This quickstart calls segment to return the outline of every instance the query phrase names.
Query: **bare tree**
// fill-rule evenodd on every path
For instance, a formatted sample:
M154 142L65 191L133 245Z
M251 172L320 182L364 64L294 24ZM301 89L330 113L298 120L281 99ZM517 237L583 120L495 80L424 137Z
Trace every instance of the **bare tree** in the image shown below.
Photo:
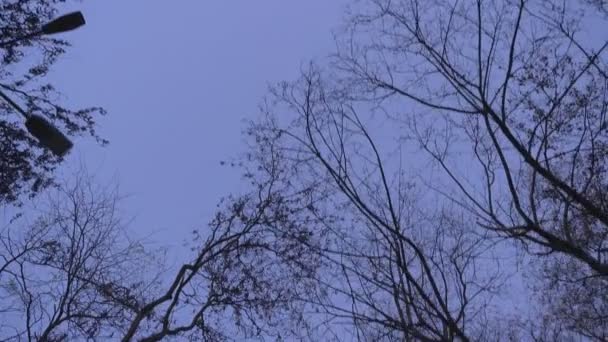
M108 338L121 331L130 318L130 314L145 295L154 279L145 277L145 270L158 263L153 254L145 252L141 243L129 239L117 206L120 198L115 188L98 186L85 172L81 172L53 193L38 211L38 216L28 222L25 218L14 222L4 230L0 240L3 246L0 251L4 264L0 270L0 305L3 315L0 331L0 339L7 341L59 341L79 339Z
M195 231L190 246L194 255L192 260L182 265L164 289L138 307L122 337L122 341L158 341L165 338L178 337L204 341L217 341L265 338L272 337L280 340L289 336L299 336L299 328L305 323L299 299L313 288L318 261L316 254L310 252L309 246L314 246L319 239L312 235L315 230L315 220L305 215L298 199L302 195L279 191L277 180L280 176L280 170L271 166L267 173L254 178L250 175L246 178L252 181L254 191L244 195L225 199L207 228Z
M316 245L313 234L315 221L305 216L299 207L298 194L279 193L274 185L276 174L272 172L253 179L255 192L226 200L218 206L218 212L207 228L195 231L189 245L194 256L191 261L182 265L171 279L162 267L162 254L145 248L139 241L130 239L120 215L119 196L115 188L100 187L82 171L74 179L58 189L38 211L40 215L30 222L25 221L33 213L28 213L8 227L1 236L0 307L3 319L0 323L0 341L54 341L112 339L128 341L157 341L173 337L209 341L220 341L244 338L285 337L299 334L298 327L305 324L299 299L313 288L318 261L308 246Z
M312 340L407 341L483 340L495 333L486 327L493 314L488 302L502 281L498 260L488 250L490 242L474 233L472 220L452 206L422 206L425 199L406 172L404 163L395 160L377 144L352 102L343 96L343 92L325 79L317 68L313 66L304 72L300 80L273 90L276 107L270 106L264 120L252 124L248 132L253 138L253 148L249 159L263 171L278 161L288 175L280 179L283 188L295 193L305 193L302 206L322 223L317 233L322 237L319 247L309 246L322 262L316 279L317 289L311 296L299 298L308 308L310 326L317 325ZM294 113L292 121L283 122L273 111Z
M401 238L399 212L403 182L391 181L388 170L401 170L394 162L404 157L403 151L417 144L430 159L419 158L408 165L421 182L443 198L442 206L457 205L489 235L514 242L517 249L527 253L538 302L545 304L536 314L551 324L528 325L528 338L582 338L605 341L608 337L608 219L606 171L608 139L607 109L608 105L608 39L597 32L606 22L603 2L519 1L447 1L371 0L354 3L343 33L337 37L338 50L324 74L332 81L330 87L305 70L304 81L294 87L286 86L278 98L291 106L283 110L297 113L296 122L277 124L272 131L292 135L298 143L291 150L319 163L329 173L329 180L371 224L387 230L385 237L401 239L418 260L427 285L443 281L453 287L460 283L425 271L424 260L433 260L406 234ZM400 131L401 141L381 143L370 134L380 115ZM465 334L456 313L439 310L436 314L447 327L451 338ZM381 166L389 159L378 153L383 147L392 154L393 168ZM444 272L457 265L440 266ZM436 228L439 238L447 234ZM375 241L376 237L367 235L366 240ZM293 134L294 127L305 133ZM397 242L387 243L383 251ZM360 115L362 111L376 116Z
M351 307L332 307L332 314L351 319L361 340L412 338L424 340L483 339L500 329L511 328L512 337L538 340L573 339L607 340L608 336L608 218L606 173L608 88L607 37L590 35L606 21L603 2L513 1L444 1L368 0L352 5L344 30L337 37L338 50L325 70L305 69L301 80L274 89L272 114L252 129L259 146L274 140L281 148L279 156L295 170L293 179L332 184L321 191L323 200L340 193L347 201L332 204L347 218L348 228L342 235L328 227L341 243L328 249L337 256L334 279L321 281L329 287L337 287ZM492 281L481 286L465 270L470 265L478 277L482 267L473 262L489 250L499 255L512 247L493 245L501 237L513 242L517 252L525 251L529 283L543 308L532 311L538 322L524 323L528 316L515 317L501 328L479 319L489 312L458 290L490 290ZM409 183L434 191L432 203L416 198ZM381 299L379 292L406 288L412 286L402 297ZM428 221L414 220L425 234L415 234L406 218L420 217L420 210ZM414 160L406 158L413 147L421 147ZM381 282L374 270L384 270L387 279ZM438 216L428 215L429 208L440 208ZM393 313L387 314L388 299L393 299ZM489 296L480 302L497 304ZM457 254L467 262L448 257ZM454 298L463 298L456 309ZM355 226L367 227L365 235ZM330 208L322 216L332 217ZM385 329L368 327L373 323ZM507 270L516 270L514 262Z

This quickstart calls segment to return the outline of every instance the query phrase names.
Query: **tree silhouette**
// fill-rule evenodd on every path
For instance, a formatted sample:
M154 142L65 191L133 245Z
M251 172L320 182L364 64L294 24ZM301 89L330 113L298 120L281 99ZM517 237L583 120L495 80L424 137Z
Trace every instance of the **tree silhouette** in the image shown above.
M333 281L324 281L348 299L339 301L317 302L334 318L343 318L354 327L350 331L358 340L492 340L500 338L534 338L538 340L581 338L603 341L608 337L608 291L608 218L606 172L607 154L608 42L604 37L590 38L607 19L603 1L441 1L371 0L352 3L346 23L336 38L337 50L327 65L306 67L298 81L277 85L264 108L264 118L251 126L258 157L271 152L295 173L289 182L315 184L313 208L326 207L319 215L334 219L327 228L341 243L320 253L328 259L339 255ZM525 261L525 271L516 271L534 291L533 322L523 315L493 317L485 305L496 305L492 295L502 272L512 272L522 265L500 263L493 267L487 261L510 250ZM484 273L467 271L466 267L485 270L486 283L474 278ZM340 218L349 222L345 228L334 220ZM376 274L383 270L386 280Z

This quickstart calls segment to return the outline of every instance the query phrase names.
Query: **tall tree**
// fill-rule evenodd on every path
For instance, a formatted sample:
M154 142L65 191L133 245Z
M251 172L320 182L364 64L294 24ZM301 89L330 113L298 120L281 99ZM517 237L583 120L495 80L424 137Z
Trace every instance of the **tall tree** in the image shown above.
M115 186L102 186L94 181L83 169L67 182L61 183L57 189L38 199L36 209L16 220L0 231L0 311L2 315L0 326L0 341L61 341L100 338L110 338L117 335L128 322L136 305L146 293L154 289L155 279L152 275L161 271L159 259L162 255L146 250L140 241L132 239L126 231L127 226L120 214L120 198Z
M174 270L164 267L164 253L147 248L127 231L128 226L121 216L120 196L115 187L102 187L82 170L50 193L49 199L39 195L37 210L25 214L0 231L0 341L61 341L106 339L129 341L156 341L172 338L185 338L196 341L223 341L235 338L251 338L299 336L298 328L305 323L299 299L313 289L318 260L308 246L314 246L319 239L312 233L318 223L299 208L298 194L277 193L274 177L256 178L256 185L251 193L224 200L208 226L193 232L193 238L184 246L189 248L193 256Z
M380 341L412 341L477 340L492 339L496 330L488 328L494 317L488 303L503 281L498 259L488 251L491 242L476 234L471 217L458 212L453 205L423 207L428 200L408 175L405 163L390 161L385 149L375 142L372 131L364 125L357 109L313 66L297 81L275 89L273 95L279 106L269 110L283 110L295 113L293 121L285 123L271 114L251 126L248 133L252 136L253 147L248 159L261 170L270 170L278 167L286 174L276 181L284 191L303 194L301 207L322 223L314 232L321 238L318 246L307 246L320 260L319 270L315 275L315 292L299 299L308 307L310 325L318 327L307 332L311 340L327 340L331 335L341 340Z
M57 60L65 53L70 43L57 36L27 36L31 33L38 31L42 25L58 15L58 7L66 1L58 0L28 0L22 1L0 0L0 89L19 104L29 113L39 115L47 119L64 132L71 136L87 134L95 138L101 143L106 143L95 133L95 117L104 113L103 109L97 107L73 109L58 101L58 94L52 82L45 81L45 77ZM52 171L62 159L46 149L26 130L22 117L6 101L0 100L0 204L18 203L22 196L32 196L52 184ZM25 38L5 44L20 36Z
M190 245L193 256L189 261L181 265L162 290L155 293L139 305L122 337L122 341L158 341L174 337L196 341L262 340L269 339L280 341L293 337L302 337L301 331L306 329L305 306L301 299L310 297L309 293L315 288L319 261L317 256L309 246L317 246L322 238L315 232L320 230L321 223L302 206L304 193L288 191L280 181L286 174L278 164L255 175L248 173L246 178L252 182L252 191L242 196L225 198L218 207L218 211L207 227L194 231Z
M445 275L464 270L455 255L466 258L468 267L474 256L485 258L484 249L500 254L512 247L527 258L530 284L537 291L532 300L541 306L534 310L538 321L507 325L515 335L544 340L580 338L602 341L608 339L608 217L606 171L608 144L608 57L608 39L600 28L606 25L605 4L601 1L453 1L371 0L354 2L337 42L338 50L324 69L313 67L304 71L301 80L281 85L274 93L264 120L251 126L259 150L272 141L278 157L295 172L291 182L327 183L313 200L312 205L340 193L344 202L332 205L344 214L350 206L348 232L338 239L348 244L322 252L324 256L339 255L343 278L327 283L350 298L351 309L333 307L333 316L349 318L359 339L487 340L491 321L479 320L489 312L481 310L468 315L466 310L477 307L471 297L497 305L490 297L459 294L458 288L474 291L467 281L478 286L479 282L468 277L451 279ZM425 226L421 220L404 223L408 197L420 210L458 208L455 213L437 217ZM382 311L376 294L395 288L392 312ZM384 325L386 336L365 336L361 323ZM407 183L413 183L434 200L412 199ZM412 305L422 310L411 294L417 294L430 316L410 315ZM362 235L361 227L377 229L376 235ZM461 231L463 226L472 229L479 242ZM379 281L374 268L383 270L388 281ZM340 231L334 221L327 226L333 234ZM502 239L510 240L511 245L489 243ZM490 270L486 263L472 268ZM337 213L328 208L327 219ZM424 227L421 234L411 227ZM357 260L346 267L349 258ZM364 245L353 242L359 237Z

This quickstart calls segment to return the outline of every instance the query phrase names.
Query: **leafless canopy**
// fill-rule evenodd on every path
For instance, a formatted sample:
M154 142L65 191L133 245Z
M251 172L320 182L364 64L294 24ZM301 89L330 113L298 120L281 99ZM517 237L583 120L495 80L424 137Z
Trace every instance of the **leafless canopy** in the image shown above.
M312 210L333 221L327 223L328 245L318 252L333 268L332 278L319 281L336 293L331 303L312 300L333 317L349 320L359 340L488 340L491 332L511 330L513 339L530 338L541 340L580 338L604 341L608 336L608 205L607 160L608 146L608 71L605 3L588 1L450 1L370 0L353 3L345 27L337 34L337 52L326 66L305 68L299 80L277 86L264 110L264 119L250 126L258 146L272 144L273 150L259 148L258 157L273 152L295 173L290 182L319 192L311 201ZM524 276L514 262L491 265L512 251L523 258L529 287L536 292L525 299L540 305L538 310L528 307L539 320L526 324L527 316L488 320L498 302L491 294L501 282L499 270Z

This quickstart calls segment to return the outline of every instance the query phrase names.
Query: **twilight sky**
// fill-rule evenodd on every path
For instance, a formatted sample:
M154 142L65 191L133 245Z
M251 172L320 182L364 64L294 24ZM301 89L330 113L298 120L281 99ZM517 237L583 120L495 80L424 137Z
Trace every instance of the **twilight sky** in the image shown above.
M117 176L123 192L131 196L125 203L126 215L137 218L130 228L157 241L177 247L194 227L200 227L208 221L219 198L239 189L239 173L221 165L220 161L236 157L243 148L243 120L257 116L257 105L265 94L268 82L295 78L301 64L312 58L324 57L333 50L331 30L339 24L345 0L265 0L261 1L189 0L170 1L150 0L91 0L71 5L65 11L80 9L87 19L87 26L65 36L74 46L58 64L49 79L55 82L63 93L67 104L78 106L100 105L106 108L110 114L99 122L101 135L111 141L109 147L101 148L90 139L75 140L75 147L64 168L69 169L81 160L102 179Z

